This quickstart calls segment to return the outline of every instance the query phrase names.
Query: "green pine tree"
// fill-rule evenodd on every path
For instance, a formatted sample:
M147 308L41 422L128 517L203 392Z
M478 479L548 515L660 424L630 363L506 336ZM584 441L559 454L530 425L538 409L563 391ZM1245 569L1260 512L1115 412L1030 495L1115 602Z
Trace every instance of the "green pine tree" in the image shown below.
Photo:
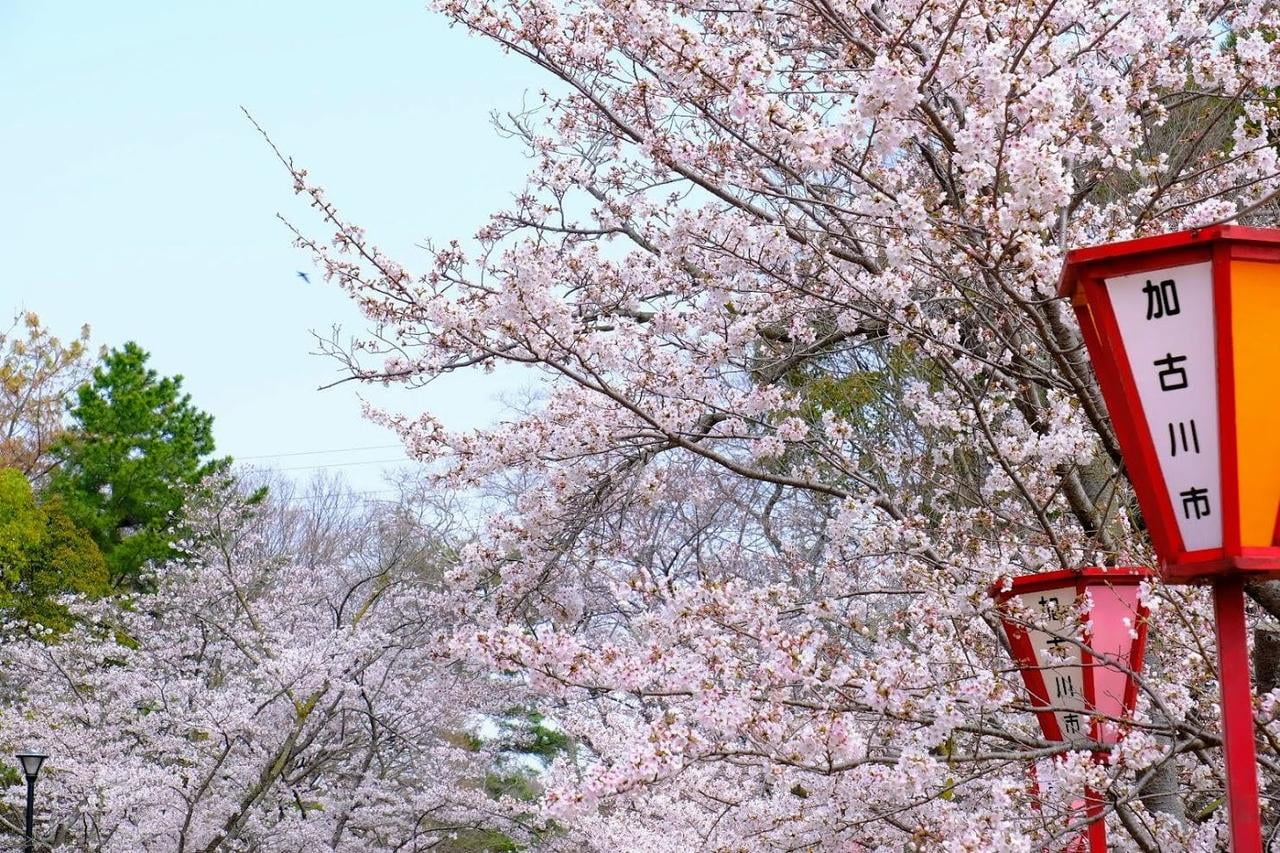
M89 531L105 557L112 586L138 588L145 564L172 556L173 527L180 523L186 495L211 473L228 467L231 459L211 459L215 447L212 432L212 416L192 406L190 396L182 393L182 376L162 377L146 366L149 355L133 341L105 355L90 381L80 387L71 412L73 427L56 449L61 462L48 487L50 494L61 497L72 517Z

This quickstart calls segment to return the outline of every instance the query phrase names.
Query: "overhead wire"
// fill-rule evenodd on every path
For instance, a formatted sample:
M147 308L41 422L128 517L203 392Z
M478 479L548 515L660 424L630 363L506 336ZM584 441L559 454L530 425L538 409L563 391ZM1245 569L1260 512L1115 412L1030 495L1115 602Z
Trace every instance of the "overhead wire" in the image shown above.
M351 492L335 492L323 494L297 494L285 497L275 498L278 503L290 503L298 501L314 501L345 497L356 497L369 499L373 496L398 494L398 490L392 489Z
M264 454L234 457L239 461L312 455L319 455L337 453L393 449L403 446L399 444L382 445L329 449L286 452L271 454Z
M294 466L273 469L280 472L323 469L329 468L392 463L408 463L414 461L406 457L401 457L397 458L330 463L311 466Z
M257 454L233 457L238 462L280 459L296 457L360 452L403 448L402 444L368 445L367 446L283 452L271 454ZM384 459L354 460L299 466L291 466L273 469L277 471L297 471L403 462L412 461L405 457Z

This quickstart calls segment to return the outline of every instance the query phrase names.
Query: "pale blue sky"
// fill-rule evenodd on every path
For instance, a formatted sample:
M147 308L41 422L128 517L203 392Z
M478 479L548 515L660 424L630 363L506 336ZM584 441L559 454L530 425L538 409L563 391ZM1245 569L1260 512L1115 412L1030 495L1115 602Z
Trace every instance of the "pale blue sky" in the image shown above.
M314 390L334 376L335 364L312 355L311 329L326 331L334 322L355 329L361 320L336 289L302 283L294 273L311 267L274 215L278 210L313 228L317 221L300 213L288 176L238 109L243 103L272 135L381 246L415 269L423 259L416 242L469 236L520 187L526 164L518 144L499 138L489 123L490 110L510 111L548 82L527 65L448 24L416 0L183 3L0 1L0 312L33 309L59 334L70 335L87 321L97 342L115 346L132 338L148 349L159 372L182 373L197 405L214 414L219 450L241 457L393 444L391 436L361 419L354 389ZM470 379L391 398L404 411L431 409L453 428L480 425L496 417L498 387ZM304 466L396 458L398 449L266 459L306 477ZM339 468L360 488L378 489L380 462Z

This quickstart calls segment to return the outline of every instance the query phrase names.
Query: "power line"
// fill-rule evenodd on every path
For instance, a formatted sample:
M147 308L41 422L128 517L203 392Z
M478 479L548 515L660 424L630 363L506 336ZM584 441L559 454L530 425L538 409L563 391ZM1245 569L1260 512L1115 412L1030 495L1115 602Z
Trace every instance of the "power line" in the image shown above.
M338 467L345 467L391 463L408 463L412 461L406 457L400 457L396 458L343 462L307 466L295 466L272 469L279 472L324 469Z
M290 503L298 501L314 501L340 497L360 497L367 498L377 495L389 495L398 493L396 489L383 489L370 491L348 492L336 492L325 494L299 494L286 497L273 498L277 503Z
M316 450L289 452L235 457L237 461L277 458L312 455L330 454L334 453L394 449L403 446L399 444L329 449L330 450Z

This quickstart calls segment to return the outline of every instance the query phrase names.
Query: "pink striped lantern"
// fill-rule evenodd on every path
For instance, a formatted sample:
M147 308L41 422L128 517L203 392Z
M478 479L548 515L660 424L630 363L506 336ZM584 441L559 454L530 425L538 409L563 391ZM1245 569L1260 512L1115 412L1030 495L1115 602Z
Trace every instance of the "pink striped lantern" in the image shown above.
M1121 736L1116 722L1131 716L1138 692L1133 675L1141 671L1148 613L1138 600L1139 584L1153 576L1146 568L1084 568L1015 577L1007 588L1000 582L991 589L1001 615L1003 627L1046 740L1113 743Z
M1045 739L1081 745L1116 743L1122 735L1122 722L1132 716L1137 696L1136 674L1141 671L1147 630L1148 612L1139 600L1139 586L1154 574L1146 568L1086 568L1021 576L994 584L990 591L1001 615L1002 625ZM1101 800L1093 791L1085 791L1085 799L1072 808L1091 819L1087 831L1088 849L1097 853L1107 850ZM1083 833L1068 849L1083 849L1086 840Z

